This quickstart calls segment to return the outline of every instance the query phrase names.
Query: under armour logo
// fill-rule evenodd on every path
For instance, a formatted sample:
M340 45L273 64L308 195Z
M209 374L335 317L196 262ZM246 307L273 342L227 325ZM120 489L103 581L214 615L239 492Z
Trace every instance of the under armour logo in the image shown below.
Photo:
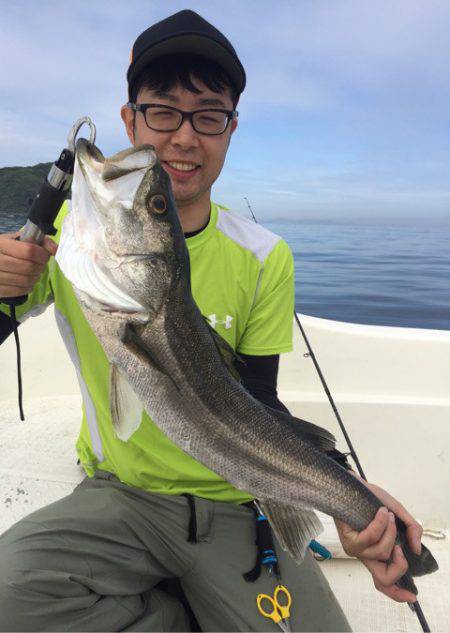
M218 319L216 318L216 314L212 314L207 317L211 326L215 328L217 324L219 324L223 325L225 329L229 329L232 327L232 323L233 317L229 315L225 315L225 319Z

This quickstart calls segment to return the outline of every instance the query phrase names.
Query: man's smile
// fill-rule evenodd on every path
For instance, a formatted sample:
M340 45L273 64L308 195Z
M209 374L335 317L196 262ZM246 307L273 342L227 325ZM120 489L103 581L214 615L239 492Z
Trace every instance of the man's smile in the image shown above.
M177 178L182 180L186 180L190 178L194 175L200 170L201 166L197 164L192 162L180 161L161 161L163 168L171 175Z

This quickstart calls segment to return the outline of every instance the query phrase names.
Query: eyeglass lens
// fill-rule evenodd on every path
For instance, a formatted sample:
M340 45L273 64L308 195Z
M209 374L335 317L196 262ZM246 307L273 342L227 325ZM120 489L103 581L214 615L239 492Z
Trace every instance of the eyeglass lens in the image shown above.
M181 113L165 108L147 108L145 113L147 125L151 128L157 131L175 131L180 125L182 117ZM192 117L193 128L199 133L212 134L222 133L227 128L228 118L226 113L211 111L201 111L203 112L194 113Z

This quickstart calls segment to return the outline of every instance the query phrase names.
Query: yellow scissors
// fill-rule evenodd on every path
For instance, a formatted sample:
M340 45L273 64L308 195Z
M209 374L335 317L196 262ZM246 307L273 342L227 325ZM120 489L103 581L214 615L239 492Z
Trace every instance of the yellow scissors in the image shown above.
M259 594L256 599L258 610L264 617L272 619L280 627L284 633L290 633L291 630L289 622L290 612L290 608L292 600L290 593L283 585L277 585L274 592L273 596L266 594ZM270 604L271 610L266 610L262 603L265 601Z

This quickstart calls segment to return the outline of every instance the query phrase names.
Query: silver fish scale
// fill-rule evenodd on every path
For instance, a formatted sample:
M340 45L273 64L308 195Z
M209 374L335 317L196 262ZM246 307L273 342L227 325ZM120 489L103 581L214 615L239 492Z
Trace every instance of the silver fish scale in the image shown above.
M102 342L107 355L127 376L151 418L178 446L238 488L258 498L269 499L296 507L314 508L346 521L356 529L363 529L372 518L381 504L369 490L337 464L304 441L249 394L231 375L218 354L205 324L206 347L211 346L205 371L199 371L200 359L193 358L186 350L189 345L174 345L174 341L181 343L179 335L168 340L166 331L167 323L161 318L144 328L139 336L157 360L164 373L139 356L120 340L126 319L119 322L115 315L103 315L100 322L97 315L85 309L88 320ZM198 346L199 328L185 340L194 346Z
M367 488L333 461L311 446L251 396L231 375L218 352L207 326L192 300L185 296L182 302L170 298L161 317L144 328L140 334L142 341L169 377L158 382L157 390L142 390L149 381L149 366L144 364L142 378L134 359L129 359L133 368L131 381L144 400L145 408L158 426L177 444L196 459L237 487L259 498L270 499L293 506L314 508L345 520L358 529L366 526L381 504Z

